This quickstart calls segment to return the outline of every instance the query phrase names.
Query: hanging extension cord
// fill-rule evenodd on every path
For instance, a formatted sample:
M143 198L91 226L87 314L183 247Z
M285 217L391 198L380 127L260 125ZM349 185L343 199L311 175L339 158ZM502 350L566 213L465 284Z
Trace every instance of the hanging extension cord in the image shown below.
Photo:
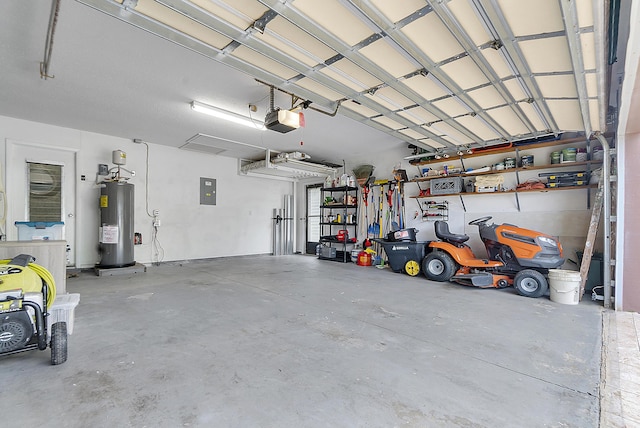
M161 244L158 238L158 231L159 227L154 225L152 232L152 249L153 247L152 263L158 266L164 259L164 249ZM153 260L155 255L155 261Z

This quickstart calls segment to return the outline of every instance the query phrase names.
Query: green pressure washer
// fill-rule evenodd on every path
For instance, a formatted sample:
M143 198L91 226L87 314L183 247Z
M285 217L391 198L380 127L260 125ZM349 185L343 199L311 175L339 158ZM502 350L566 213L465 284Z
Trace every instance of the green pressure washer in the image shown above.
M0 356L14 354L35 349L44 350L49 346L51 350L51 364L56 365L64 363L67 358L67 327L66 322L57 322L52 324L49 332L47 320L48 312L56 297L55 281L49 271L35 263L35 258L29 255L22 254L10 260L0 260Z

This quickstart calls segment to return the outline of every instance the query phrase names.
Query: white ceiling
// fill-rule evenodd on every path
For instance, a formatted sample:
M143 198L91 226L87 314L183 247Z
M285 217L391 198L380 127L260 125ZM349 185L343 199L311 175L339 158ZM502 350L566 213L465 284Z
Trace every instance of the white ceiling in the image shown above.
M409 143L425 148L487 145L569 131L588 132L604 130L606 92L603 33L604 1L578 0L452 0L448 1L328 0L228 0L61 0L54 36L49 73L55 77L46 79L40 77L52 0L4 0L0 4L0 115L8 116L178 147L197 134L285 151L300 150L311 154L314 161L366 160L369 154L401 149ZM259 106L254 118L263 119L268 107L268 87L256 81L254 77L312 102L311 106L332 113L341 102L336 118L305 109L306 127L286 134L244 128L192 112L188 103L195 100L249 116L249 103ZM291 98L276 90L275 106L291 108ZM263 34L253 28L253 22L264 18L267 24Z

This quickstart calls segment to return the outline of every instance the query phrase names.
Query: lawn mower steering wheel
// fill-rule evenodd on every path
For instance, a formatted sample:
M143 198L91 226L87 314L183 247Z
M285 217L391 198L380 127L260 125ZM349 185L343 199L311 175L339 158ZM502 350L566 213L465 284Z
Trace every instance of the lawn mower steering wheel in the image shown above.
M489 220L492 219L492 216L485 216L471 221L471 222L467 223L470 225L480 225L485 223Z

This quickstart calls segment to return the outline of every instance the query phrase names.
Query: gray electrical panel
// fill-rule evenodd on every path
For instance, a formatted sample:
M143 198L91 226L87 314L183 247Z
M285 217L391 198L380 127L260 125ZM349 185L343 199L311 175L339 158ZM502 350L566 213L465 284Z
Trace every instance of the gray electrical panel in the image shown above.
M200 205L216 205L216 179L200 177Z

